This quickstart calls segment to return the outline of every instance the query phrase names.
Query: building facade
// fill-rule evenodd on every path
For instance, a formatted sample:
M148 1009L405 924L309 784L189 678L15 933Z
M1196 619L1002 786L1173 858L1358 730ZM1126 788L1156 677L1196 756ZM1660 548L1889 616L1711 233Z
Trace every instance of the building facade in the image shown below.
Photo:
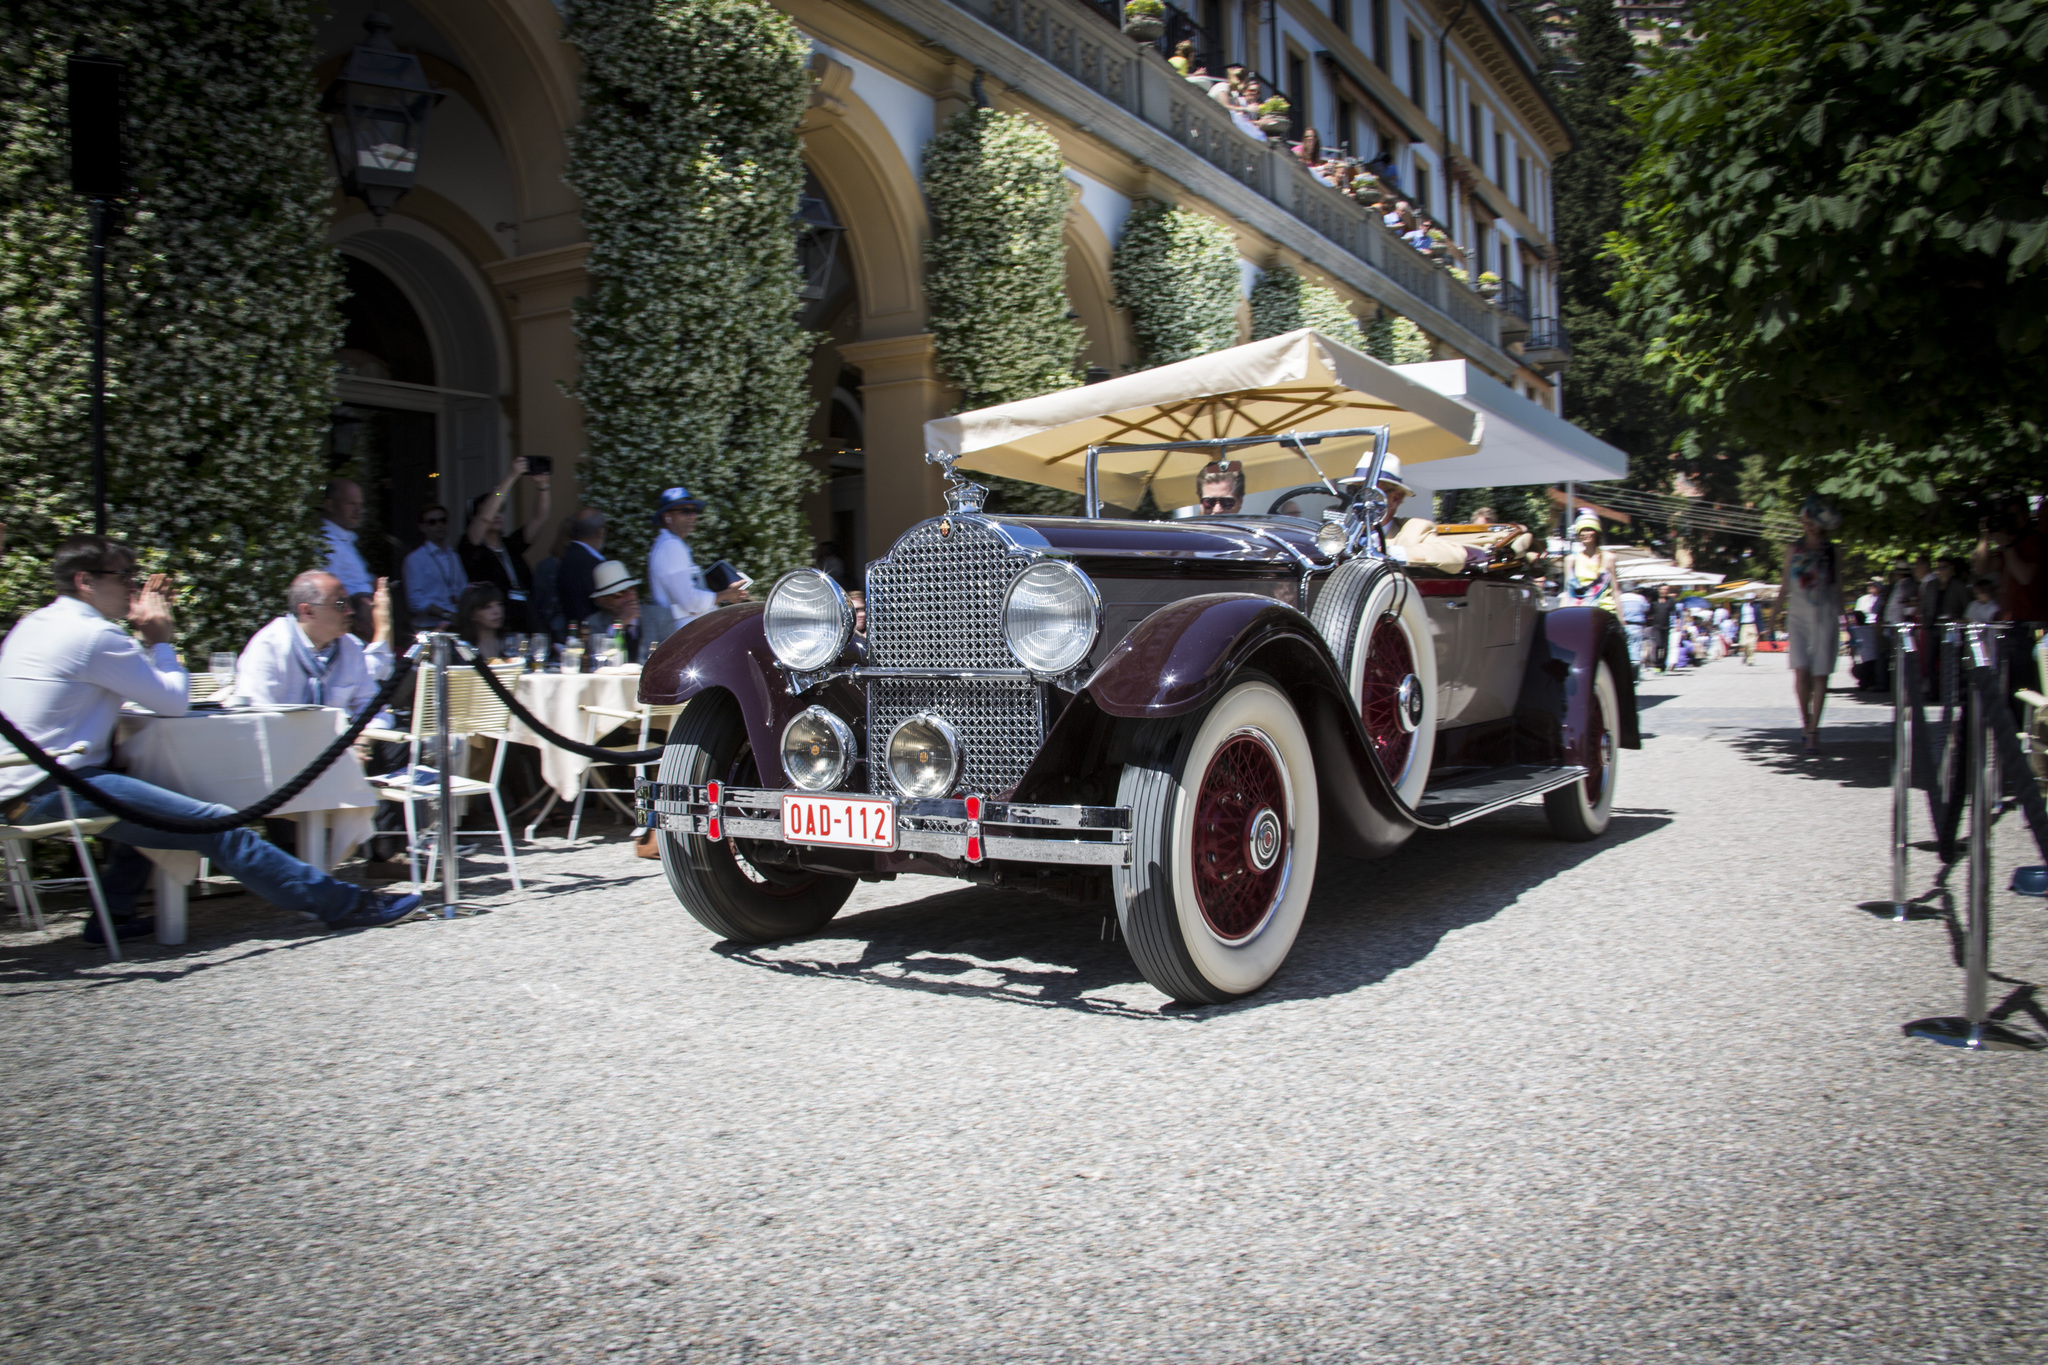
M1069 307L1085 328L1090 372L1118 374L1139 364L1127 321L1112 301L1110 258L1133 204L1149 196L1216 217L1235 233L1247 292L1261 270L1286 264L1335 288L1362 322L1392 311L1420 325L1438 358L1464 358L1556 412L1565 342L1555 323L1550 174L1570 135L1537 81L1535 41L1493 0L1197 0L1197 12L1169 6L1166 36L1143 44L1125 35L1111 0L777 0L812 42L815 85L801 131L809 178L804 217L839 227L829 265L807 279L803 321L826 336L813 360L813 458L827 482L809 507L814 533L855 566L942 505L938 473L922 461L921 425L958 402L934 362L921 265L929 223L920 187L921 147L950 116L978 100L1037 115L1057 136L1073 191L1066 232ZM418 55L444 97L427 127L416 186L381 219L337 191L332 233L351 283L335 433L336 460L375 464L379 519L395 543L409 534L416 506L432 500L454 507L487 488L514 454L553 460L558 513L574 508L581 437L571 305L585 288L586 235L563 174L577 111L578 60L551 0L388 0L395 42ZM1444 228L1467 275L1501 278L1489 299L1404 242L1370 210L1311 173L1286 145L1313 127L1323 144L1381 161L1414 204ZM1293 104L1291 132L1261 141L1166 60L1183 40L1212 68L1241 63ZM324 86L359 39L365 12L341 5L323 25L315 80Z

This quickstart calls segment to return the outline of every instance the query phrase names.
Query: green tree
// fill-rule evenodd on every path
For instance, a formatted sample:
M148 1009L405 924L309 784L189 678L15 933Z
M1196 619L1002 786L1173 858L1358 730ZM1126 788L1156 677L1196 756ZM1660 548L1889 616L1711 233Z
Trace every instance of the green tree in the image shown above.
M1336 339L1356 345L1363 345L1363 334L1350 309L1335 290L1284 265L1264 270L1250 293L1251 333L1254 340L1286 333L1305 327L1314 328Z
M1372 357L1390 365L1421 363L1434 359L1434 347L1429 337L1419 326L1403 315L1383 310L1364 329L1365 348Z
M1112 277L1117 296L1115 302L1129 311L1138 345L1147 366L1163 365L1236 345L1241 278L1234 235L1225 224L1208 216L1145 199L1132 210L1112 259Z
M1666 457L1678 435L1674 405L1644 363L1645 342L1621 315L1612 295L1618 268L1608 249L1608 238L1622 226L1625 206L1624 179L1639 151L1639 137L1623 105L1637 78L1635 46L1609 0L1579 0L1568 17L1570 66L1553 67L1545 82L1572 129L1574 146L1557 159L1554 198L1561 319L1571 339L1572 359L1567 376L1570 419L1630 455L1635 480L1652 487L1667 484L1673 471Z
M1695 12L1699 41L1630 97L1645 149L1630 182L1620 295L1629 316L1654 337L1649 359L1692 417L1765 455L1803 482L1893 516L1933 502L1941 485L2038 483L2043 425L2048 409L2048 233L2041 188L2048 174L2048 0L1923 4L1897 0L1709 0Z
M0 572L0 611L11 616L48 600L48 554L65 535L91 530L86 209L69 190L64 56L80 48L127 62L127 160L136 189L108 249L109 530L138 546L148 567L176 575L182 640L189 652L234 648L280 608L288 579L321 560L312 508L323 482L341 276L326 237L332 195L323 132L305 62L314 40L310 11L296 0L201 0L173 6L133 0L17 0L0 15L0 517L10 528Z
M804 178L796 129L810 90L808 39L764 0L566 0L567 35L583 55L583 120L572 134L568 180L580 197L589 243L590 290L575 311L583 368L575 390L586 412L585 496L614 517L607 548L632 563L643 558L652 540L651 500L663 485L683 483L709 503L693 540L700 561L726 556L763 581L810 560L810 538L800 501L818 477L802 457L808 420L807 357L814 340L796 325L799 283L793 219Z

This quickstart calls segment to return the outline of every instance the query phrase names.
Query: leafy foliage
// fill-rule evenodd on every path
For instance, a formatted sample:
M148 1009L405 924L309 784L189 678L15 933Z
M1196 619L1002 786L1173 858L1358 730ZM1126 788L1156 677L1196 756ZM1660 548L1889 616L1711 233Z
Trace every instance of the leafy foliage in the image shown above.
M575 390L585 410L587 498L614 517L607 550L636 563L650 546L653 497L664 486L683 483L709 503L692 541L700 562L726 556L763 581L809 561L809 533L800 502L818 478L802 457L808 417L807 356L813 340L796 325L799 283L793 218L804 180L796 128L809 94L809 43L788 19L761 0L566 0L567 34L584 59L583 120L571 136L570 184L579 194L589 240L590 291L575 310L583 369Z
M966 411L1073 386L1083 330L1068 318L1063 231L1070 195L1057 142L1041 122L1025 114L978 108L961 111L924 149L924 184L933 219L926 282L935 346L941 367L961 390Z
M1654 333L1650 360L1689 412L1835 495L1881 508L1930 504L1943 483L2037 481L2043 425L2048 419L2048 223L2040 191L2048 172L2048 0L1955 0L1930 6L1905 0L1710 0L1696 11L1697 45L1650 80L1629 101L1646 147L1629 185L1621 296L1629 314Z
M322 129L305 63L314 38L309 10L297 0L202 0L174 6L127 0L17 0L0 26L0 518L8 523L8 549L0 565L0 611L11 616L47 601L47 557L61 538L92 527L89 432L87 210L69 191L64 60L73 45L128 62L126 154L137 192L108 248L109 531L136 544L148 567L176 574L183 643L193 653L233 648L280 610L289 578L322 560L311 507L322 487L341 276L325 240L332 192Z
M1434 359L1433 343L1419 325L1402 315L1388 311L1383 311L1364 328L1365 346L1368 354L1384 363L1395 365L1422 363Z
M1133 208L1112 259L1112 278L1117 293L1116 304L1130 311L1135 337L1148 367L1167 364L1229 347L1237 342L1240 275L1235 239L1227 225L1207 216L1146 199Z
M1278 335L1305 327L1315 328L1339 340L1363 345L1362 333L1346 302L1331 288L1284 265L1264 270L1250 293L1251 331L1253 340Z

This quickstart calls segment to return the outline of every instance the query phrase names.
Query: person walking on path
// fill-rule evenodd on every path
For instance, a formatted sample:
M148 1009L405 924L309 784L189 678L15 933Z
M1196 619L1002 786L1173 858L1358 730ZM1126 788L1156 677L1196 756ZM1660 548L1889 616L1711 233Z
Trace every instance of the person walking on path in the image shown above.
M687 543L706 504L692 495L686 487L676 486L660 492L655 520L661 528L649 552L647 579L654 610L642 607L642 634L652 647L683 626L719 606L746 600L745 585L736 583L717 590L710 589ZM585 609L586 617L595 606Z
M1737 613L1738 629L1738 644L1745 666L1753 665L1756 648L1760 638L1761 612L1756 600L1751 599L1740 602Z
M1819 752L1818 734L1829 679L1834 669L1840 642L1841 596L1838 549L1826 534L1840 521L1836 513L1818 496L1809 496L1800 511L1803 535L1788 547L1782 580L1786 618L1787 651L1801 713L1804 754Z
M1565 578L1562 605L1593 605L1614 611L1617 576L1614 552L1601 547L1598 518L1588 513L1580 516L1571 527L1575 544L1565 559Z

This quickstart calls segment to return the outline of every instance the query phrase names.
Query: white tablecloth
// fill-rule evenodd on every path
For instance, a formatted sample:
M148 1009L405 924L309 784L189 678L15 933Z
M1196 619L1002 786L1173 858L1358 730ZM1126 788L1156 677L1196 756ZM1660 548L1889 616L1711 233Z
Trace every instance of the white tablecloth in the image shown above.
M256 802L298 773L348 727L348 715L337 707L290 711L203 711L176 718L123 714L117 738L117 762L133 777L193 798L241 809ZM324 812L331 834L327 855L330 866L346 858L373 830L378 796L366 780L361 763L352 751L342 754L324 773L274 814L285 817ZM144 850L160 867L184 883L197 876L199 854L178 851Z
M527 674L520 677L515 693L519 701L545 725L569 738L590 743L592 734L600 738L624 722L586 715L579 709L587 704L621 712L635 710L640 679L638 665L586 674ZM574 800L593 761L552 745L514 717L508 729L513 741L538 747L543 778L562 799Z

